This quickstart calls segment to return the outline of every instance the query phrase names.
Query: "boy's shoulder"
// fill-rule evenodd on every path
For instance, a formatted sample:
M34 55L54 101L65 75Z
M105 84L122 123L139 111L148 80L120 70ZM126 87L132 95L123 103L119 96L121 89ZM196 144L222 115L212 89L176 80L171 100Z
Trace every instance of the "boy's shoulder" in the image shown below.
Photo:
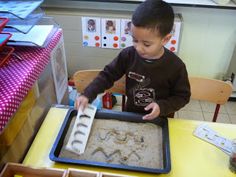
M130 47L127 47L121 50L120 55L122 58L134 58L136 50L135 49L133 46L128 46Z
M131 46L127 47L121 50L123 51L120 52L133 53L135 52L135 50L134 46Z
M167 57L165 58L168 58L169 61L175 64L178 64L183 65L181 64L185 65L181 58L171 51L165 48L165 54L163 54Z

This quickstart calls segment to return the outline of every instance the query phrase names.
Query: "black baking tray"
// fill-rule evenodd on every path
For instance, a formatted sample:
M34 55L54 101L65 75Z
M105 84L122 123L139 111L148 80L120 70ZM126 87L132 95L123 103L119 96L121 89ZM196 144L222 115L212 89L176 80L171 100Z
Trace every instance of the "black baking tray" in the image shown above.
M107 110L101 109L103 110L97 110L95 117L95 119L113 119L123 121L133 122L140 123L147 123L145 122L153 123L161 127L162 129L162 137L163 143L162 141L163 159L163 168L159 169L124 165L120 164L112 164L108 163L85 160L65 158L58 157L62 148L64 140L66 136L67 130L69 129L72 118L73 117L77 115L77 110L72 108L70 109L69 109L67 114L61 127L56 139L50 152L49 156L52 161L58 162L75 164L93 166L104 167L116 169L120 169L136 171L142 172L153 173L166 173L170 172L171 168L170 150L169 135L168 124L168 120L165 118L157 118L151 121L148 121L142 120L142 116L143 115L134 113L126 112L122 112Z

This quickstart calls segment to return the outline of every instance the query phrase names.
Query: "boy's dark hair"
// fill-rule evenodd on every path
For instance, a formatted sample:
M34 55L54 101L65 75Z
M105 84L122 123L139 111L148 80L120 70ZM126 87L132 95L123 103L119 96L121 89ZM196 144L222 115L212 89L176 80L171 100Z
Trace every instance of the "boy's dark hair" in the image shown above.
M133 14L132 18L132 22L134 26L139 27L143 27L148 29L152 29L159 32L159 34L163 37L171 32L173 27L174 19L174 13L172 7L167 3L161 0L146 0L146 1L142 3L138 6Z

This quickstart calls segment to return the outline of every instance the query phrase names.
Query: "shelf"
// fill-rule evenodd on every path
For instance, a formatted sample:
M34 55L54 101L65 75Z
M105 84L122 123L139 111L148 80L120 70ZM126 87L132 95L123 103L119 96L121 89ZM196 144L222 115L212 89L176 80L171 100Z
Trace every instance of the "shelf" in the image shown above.
M86 7L88 8L107 9L109 6L109 4L116 3L117 5L122 4L123 8L126 9L123 4L128 4L135 5L140 3L144 1L142 0L94 0L90 0L89 2L86 0L45 0L43 4L42 5L43 7L70 8L81 8L86 9ZM236 3L235 3L231 0L229 3L224 5L220 5L216 3L212 0L166 0L166 2L167 2L174 6L193 7L209 8L226 9L232 9L236 10ZM96 5L98 3L105 4L107 5L100 6ZM112 11L115 8L113 4L111 7ZM123 9L117 6L118 10L122 10Z
M44 0L34 0L36 1L30 0L23 0L25 1L17 0L0 0L0 12L8 14L11 14L18 18L24 19L36 9L43 1Z
M39 8L27 16L27 18L23 19L18 18L15 16L11 14L7 13L0 13L1 18L2 17L5 17L9 19L9 21L6 25L4 29L5 32L16 32L16 31L24 33L28 33L33 26L38 23L39 20L44 16L45 16L44 12Z
M227 9L235 9L236 11L236 4L231 0L228 4L222 5L220 5L211 0L167 0L167 2L168 2L175 6L179 6L194 7L212 8Z

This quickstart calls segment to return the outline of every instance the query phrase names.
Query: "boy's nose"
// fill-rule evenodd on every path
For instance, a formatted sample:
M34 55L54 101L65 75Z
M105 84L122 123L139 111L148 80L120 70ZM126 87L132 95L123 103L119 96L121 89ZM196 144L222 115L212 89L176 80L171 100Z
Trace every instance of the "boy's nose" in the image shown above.
M142 53L142 51L143 51L141 46L136 44L135 46L134 44L134 46L138 53Z

